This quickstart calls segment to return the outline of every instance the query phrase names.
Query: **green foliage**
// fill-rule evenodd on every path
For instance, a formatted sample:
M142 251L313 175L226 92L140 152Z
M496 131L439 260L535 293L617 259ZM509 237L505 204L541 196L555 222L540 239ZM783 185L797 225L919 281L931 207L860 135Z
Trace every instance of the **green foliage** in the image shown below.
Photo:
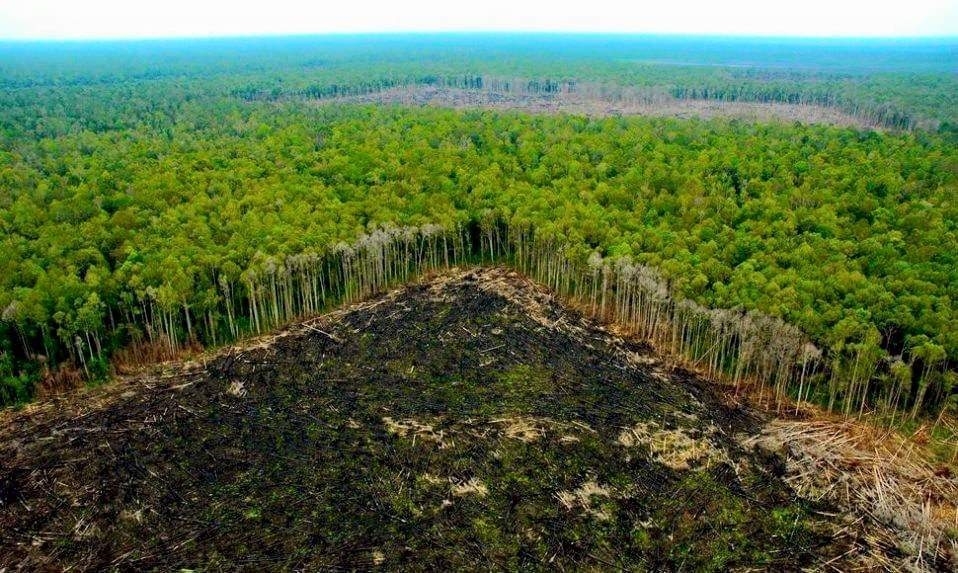
M0 352L0 404L9 405L20 405L30 401L34 396L35 382L34 377L27 373L15 373L12 356L7 352Z
M107 49L87 48L75 65L43 49L5 46L0 52L0 187L0 298L7 344L4 404L29 399L30 383L21 381L23 365L44 354L53 364L70 359L93 377L104 373L109 352L135 341L164 339L172 348L192 338L211 345L322 308L335 270L347 297L379 271L342 266L330 254L375 229L436 225L449 231L477 226L471 250L502 248L508 233L530 230L583 265L592 251L658 268L675 293L708 307L753 309L795 325L830 353L835 369L856 398L889 389L871 382L882 375L900 390L900 404L917 412L950 399L943 374L958 357L958 272L957 149L949 128L892 134L813 126L663 119L530 116L514 113L312 105L301 99L412 83L476 84L483 76L615 80L623 85L698 90L702 97L790 100L836 98L842 106L873 110L887 105L928 121L953 120L954 77L938 59L913 59L920 72L909 76L894 47L843 46L850 67L874 56L881 73L851 72L811 49L814 71L789 73L758 69L640 64L615 60L589 40L546 62L524 45L505 43L516 56L512 61L481 49L422 64L427 49L399 39L390 56L345 42L267 46L257 56L226 63L236 47L228 42L197 47L145 44L138 48L155 69ZM712 58L687 46L680 53L714 64L731 64L740 54L727 47ZM417 238L416 247L441 259L437 236ZM658 49L637 41L615 48L638 57ZM887 366L898 355L916 370ZM794 64L785 48L768 57ZM405 276L399 265L385 272L390 279ZM542 80L534 89L552 90L552 80Z

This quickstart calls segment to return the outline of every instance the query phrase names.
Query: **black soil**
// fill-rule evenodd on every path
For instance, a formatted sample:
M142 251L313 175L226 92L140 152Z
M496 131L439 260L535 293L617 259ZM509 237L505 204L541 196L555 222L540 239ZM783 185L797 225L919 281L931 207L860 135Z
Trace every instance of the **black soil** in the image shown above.
M0 417L0 569L302 569L471 570L562 569L637 570L819 567L846 551L827 534L835 528L780 481L781 461L741 449L739 438L757 432L762 420L742 407L730 405L708 384L680 371L664 373L647 348L623 342L569 310L564 310L517 275L494 269L443 277L293 328L256 346L222 352L202 364L186 365ZM699 447L684 465L667 456L675 434ZM624 431L642 424L658 433L651 442L621 440Z

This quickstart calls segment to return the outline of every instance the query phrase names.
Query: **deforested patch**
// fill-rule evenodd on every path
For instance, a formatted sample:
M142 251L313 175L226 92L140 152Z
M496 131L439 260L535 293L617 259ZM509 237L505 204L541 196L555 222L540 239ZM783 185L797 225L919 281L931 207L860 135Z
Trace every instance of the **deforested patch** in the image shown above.
M284 334L252 349L229 348L186 367L93 390L82 399L63 399L8 417L15 422L0 424L0 531L0 568L31 570L99 569L176 570L186 566L227 569L366 570L377 565L395 570L450 570L487 568L583 570L821 569L849 567L847 539L834 539L831 518L798 499L776 473L763 471L764 457L744 450L726 435L759 433L761 421L740 407L727 407L716 389L691 373L656 362L651 348L623 338L549 297L548 291L507 269L456 270L288 327ZM729 468L717 463L723 445L735 462Z
M646 93L607 97L599 91L581 88L588 83L582 82L576 91L542 94L482 89L470 89L424 85L391 88L366 94L328 98L314 101L317 106L338 103L370 103L386 105L449 107L455 109L519 110L526 113L547 114L565 113L595 117L632 115L654 117L698 118L702 119L727 118L747 121L800 123L858 127L875 129L882 126L869 120L855 116L837 108L820 105L777 102L726 101L713 99L679 99L660 93L650 99Z
M640 422L632 426L623 429L618 436L617 443L626 448L647 447L653 460L674 470L681 471L696 469L705 469L730 461L728 454L724 449L714 444L705 434L714 433L713 429L698 433L703 435L696 437L693 432L684 428L665 428L654 422Z

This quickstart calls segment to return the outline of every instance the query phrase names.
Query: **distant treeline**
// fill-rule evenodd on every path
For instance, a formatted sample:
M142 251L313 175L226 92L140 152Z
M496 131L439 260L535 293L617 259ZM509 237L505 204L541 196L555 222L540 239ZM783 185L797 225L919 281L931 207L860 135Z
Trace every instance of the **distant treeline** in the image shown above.
M839 92L812 89L804 90L797 90L786 85L774 85L753 84L749 85L708 87L674 87L669 92L675 97L681 99L699 99L725 101L739 101L801 105L812 105L835 108L863 121L866 125L901 130L914 129L924 124L910 114L887 104L871 104L865 101L856 101Z
M431 86L498 93L521 94L548 96L573 93L610 102L630 101L651 104L664 102L670 99L680 99L812 105L837 109L859 120L865 125L907 131L919 127L939 127L935 123L923 122L911 115L890 105L855 100L829 86L816 85L803 88L801 84L770 83L763 81L735 84L639 87L565 79L537 79L507 78L484 75L465 75L447 76L426 75L417 77L362 80L348 84L314 84L290 90L277 86L267 89L251 85L231 89L231 95L248 101L259 100L273 101L297 97L317 99L335 99L379 93L390 89Z
M678 97L734 98L738 101L812 102L870 118L876 124L897 129L916 126L931 130L958 124L958 44L949 39L900 41L751 39L573 35L441 34L433 35L355 36L123 42L0 44L0 92L23 92L29 96L56 91L67 97L88 92L121 93L130 98L142 98L145 91L191 99L216 97L233 92L255 97L296 94L322 97L424 81L483 76L506 78L539 78L544 88L572 81L663 93Z

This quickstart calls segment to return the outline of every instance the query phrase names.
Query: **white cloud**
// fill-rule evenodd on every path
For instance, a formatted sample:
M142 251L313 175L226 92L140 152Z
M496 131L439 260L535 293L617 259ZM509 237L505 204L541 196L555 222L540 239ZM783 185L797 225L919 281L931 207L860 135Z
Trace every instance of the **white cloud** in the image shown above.
M771 0L595 0L568 2L557 0L474 0L467 2L452 0L402 0L388 1L358 0L315 1L275 0L253 2L240 0L0 0L0 38L109 38L414 31L518 30L523 31L603 31L608 32L815 36L918 36L958 34L958 0L810 0L786 2Z

